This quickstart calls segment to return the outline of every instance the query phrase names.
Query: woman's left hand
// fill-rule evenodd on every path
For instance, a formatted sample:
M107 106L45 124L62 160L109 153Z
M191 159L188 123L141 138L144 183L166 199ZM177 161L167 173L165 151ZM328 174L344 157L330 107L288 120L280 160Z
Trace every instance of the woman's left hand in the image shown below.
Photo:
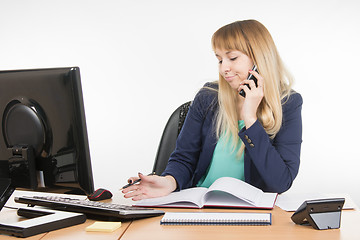
M246 128L248 128L252 126L252 124L256 122L257 118L257 110L263 98L264 94L263 86L264 82L264 80L260 74L255 71L250 70L249 73L253 75L257 80L257 88L254 81L252 80L245 80L241 82L239 88L238 87L238 92L243 89L245 91L246 95L241 109L241 113L240 113L244 121ZM249 84L248 88L245 84Z

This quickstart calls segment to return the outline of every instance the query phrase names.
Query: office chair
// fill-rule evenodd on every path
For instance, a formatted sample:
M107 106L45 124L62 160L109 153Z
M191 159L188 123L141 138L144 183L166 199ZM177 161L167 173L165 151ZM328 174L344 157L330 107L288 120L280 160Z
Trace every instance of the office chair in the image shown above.
M173 112L168 121L164 129L158 148L153 168L153 172L160 176L165 169L169 158L171 154L174 150L176 145L176 141L184 123L191 101L190 101L181 105Z

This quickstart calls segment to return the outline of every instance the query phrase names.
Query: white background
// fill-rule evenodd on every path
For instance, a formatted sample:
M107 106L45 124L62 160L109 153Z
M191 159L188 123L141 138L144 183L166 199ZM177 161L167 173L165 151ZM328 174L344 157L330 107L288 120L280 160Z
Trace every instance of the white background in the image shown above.
M0 0L0 70L11 69L77 66L81 69L83 91L95 186L107 188L114 191L126 183L127 178L140 172L147 173L151 172L158 145L165 123L174 109L184 102L192 99L204 82L217 80L217 61L211 49L210 38L218 28L233 21L247 19L257 19L269 29L284 61L297 80L294 89L302 94L304 101L302 114L303 118L303 141L299 174L289 192L348 193L360 206L359 121L359 99L360 13L360 3L355 0L324 0L278 1L256 0L245 1L235 0L208 1L184 0L180 1L112 0L95 1L87 0Z

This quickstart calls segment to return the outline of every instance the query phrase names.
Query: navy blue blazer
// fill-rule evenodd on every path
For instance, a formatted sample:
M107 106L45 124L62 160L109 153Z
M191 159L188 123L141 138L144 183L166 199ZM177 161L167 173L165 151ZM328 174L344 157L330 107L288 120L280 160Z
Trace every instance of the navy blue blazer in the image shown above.
M289 189L298 172L300 161L300 152L302 140L302 128L301 111L303 100L299 93L293 92L288 99L285 99L282 106L283 110L283 119L281 128L274 139L270 139L264 128L258 120L249 128L242 128L239 132L239 136L245 145L244 160L244 167L245 181L250 184L261 189L266 192L274 192L281 193ZM170 157L167 166L162 175L171 175L177 180L177 190L195 186L203 175L206 174L208 168L211 162L213 154L217 141L215 130L215 118L218 107L218 101L217 92L208 88L218 88L217 84L211 83L207 83L196 95L190 107L182 129L178 137L175 150Z

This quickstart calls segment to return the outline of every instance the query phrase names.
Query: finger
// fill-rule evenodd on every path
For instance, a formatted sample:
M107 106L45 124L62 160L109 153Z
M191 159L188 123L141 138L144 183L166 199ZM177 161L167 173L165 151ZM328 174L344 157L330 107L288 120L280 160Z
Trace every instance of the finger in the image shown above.
M258 72L254 71L249 71L249 73L251 73L257 80L257 85L259 86L263 86L264 81L262 77Z
M146 199L150 197L146 188L141 189L136 196L131 199L135 201Z
M123 189L122 192L123 193L127 193L133 191L137 191L139 187L139 184L136 184L129 186Z
M128 184L122 187L120 190L123 190L127 189L129 190L125 191L126 192L130 190L128 189L132 184L136 183L139 179L140 178L132 177L128 179Z
M155 183L156 182L158 178L162 178L160 176L151 174L149 175L144 175L140 173L139 174L140 179L141 177L141 182L149 184Z
M249 70L249 73L255 76L255 78L259 79L257 78L260 77L260 75L257 71Z
M238 92L241 92L239 91L244 90L245 94L249 94L248 93L250 90L248 86L244 85L240 85L239 89L238 87Z
M143 174L139 172L138 175L141 180L144 176Z
M133 191L129 192L125 194L124 195L125 198L132 198L137 196L141 194L141 192L139 191Z
M124 195L125 198L132 198L132 200L136 201L144 199L149 198L148 194L146 193L148 192L146 188L141 188L140 186L137 190Z
M138 201L144 199L143 195L141 194L138 195L132 198L133 201Z
M140 180L144 182L145 180L145 182L149 181L149 177L151 177L149 175L145 175L139 172L138 175Z
M250 89L255 89L256 87L255 81L253 80L247 80L247 83L250 87Z
M138 177L131 177L128 179L128 183L131 184L139 179Z
M252 80L243 80L241 83L241 85L245 86L251 89L252 88L256 88L255 82ZM247 86L248 84L249 86L250 87Z

